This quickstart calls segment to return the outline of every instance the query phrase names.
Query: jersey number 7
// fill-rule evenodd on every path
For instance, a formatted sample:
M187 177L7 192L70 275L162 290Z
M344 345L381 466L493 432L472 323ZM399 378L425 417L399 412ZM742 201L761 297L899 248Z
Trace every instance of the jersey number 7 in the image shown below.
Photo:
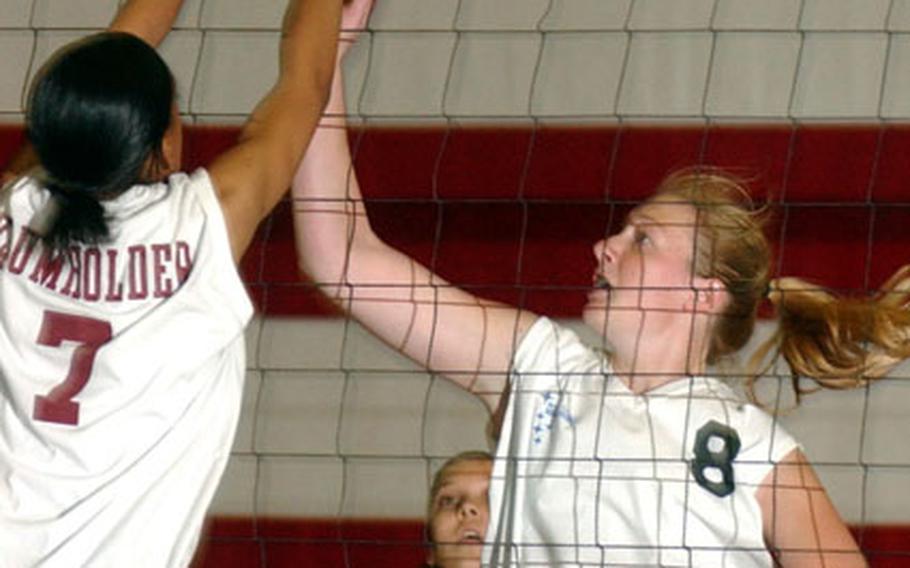
M45 310L37 342L42 345L58 347L65 341L80 343L73 352L68 373L65 379L47 394L35 396L33 416L35 420L71 425L77 425L79 421L79 403L72 400L86 385L90 377L97 350L113 337L110 322Z

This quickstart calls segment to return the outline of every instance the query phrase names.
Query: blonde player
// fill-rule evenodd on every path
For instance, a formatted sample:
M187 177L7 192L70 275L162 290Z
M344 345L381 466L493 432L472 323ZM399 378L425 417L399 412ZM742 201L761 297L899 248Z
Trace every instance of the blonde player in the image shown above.
M427 529L430 545L426 568L475 568L480 566L482 546L489 522L489 489L493 458L489 453L482 451L465 451L447 460L435 475L431 486L427 514Z
M258 224L286 190L325 103L332 71L341 0L291 0L284 20L278 81L245 125L239 143L204 169L180 174L182 135L172 75L153 47L163 38L180 8L181 0L130 0L107 31L68 45L54 55L33 84L27 111L27 136L40 163L6 190L0 232L0 567L90 567L186 566L191 560L205 512L227 461L238 416L245 366L243 331L253 310L236 267Z
M899 274L888 286L892 293L870 301L845 302L796 279L770 280L770 249L738 183L719 173L691 171L669 177L651 198L634 210L620 232L593 245L597 262L583 320L600 335L610 352L584 345L575 334L547 318L471 296L382 242L372 230L363 206L344 131L341 73L337 74L327 112L337 118L322 122L294 183L295 217L301 265L345 309L385 341L424 366L445 375L486 402L491 411L506 405L491 487L491 521L484 561L491 566L647 565L724 567L781 566L863 566L866 562L797 443L764 410L739 400L723 382L705 374L708 365L740 349L751 336L759 303L768 296L777 309L781 327L769 345L783 353L794 371L827 387L840 388L864 384L910 354L907 274Z

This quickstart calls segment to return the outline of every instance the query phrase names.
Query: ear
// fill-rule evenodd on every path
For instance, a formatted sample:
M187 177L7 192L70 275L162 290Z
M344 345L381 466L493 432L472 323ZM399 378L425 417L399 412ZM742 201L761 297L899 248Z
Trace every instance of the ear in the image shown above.
M178 170L180 164L171 164L170 160L182 150L182 143L178 141L174 135L169 135L162 138L161 146L159 170L165 173L166 176Z
M694 307L697 312L716 315L721 313L727 306L729 299L729 295L723 283L718 278L704 278L698 277L695 283L696 292L694 300Z

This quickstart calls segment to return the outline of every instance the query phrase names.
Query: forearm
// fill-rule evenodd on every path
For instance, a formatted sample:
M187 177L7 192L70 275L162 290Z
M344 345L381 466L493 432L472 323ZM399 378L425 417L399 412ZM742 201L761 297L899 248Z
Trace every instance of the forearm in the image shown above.
M315 132L306 154L299 167L292 188L295 223L301 267L313 277L324 282L339 283L352 246L375 238L367 218L348 143L342 71L339 64L333 79L331 91L324 115Z
M297 173L293 187L296 241L301 267L332 300L380 338L419 364L444 373L467 390L481 395L491 408L496 408L516 337L521 337L535 318L511 307L484 301L452 285L420 263L382 241L374 232L367 217L347 138L342 72L337 67L332 89L323 117ZM370 5L369 0L354 0L345 16L351 30L363 30ZM342 56L350 43L339 49Z
M287 8L281 42L279 76L276 84L254 110L243 129L238 144L212 162L208 167L224 210L235 256L239 260L260 222L287 192L324 108L331 80L339 24L341 0L291 0Z
M183 0L129 0L118 12L109 27L110 30L126 32L136 35L151 45L157 47L170 31L183 5Z
M280 50L279 78L271 92L253 112L240 139L259 137L266 141L269 182L262 186L271 194L265 197L265 209L270 210L291 184L298 166L314 135L314 131L325 107L333 74L340 15L341 0L291 0L285 13Z
M334 70L341 11L342 0L292 0L289 4L284 16L280 52L280 81L299 81L313 78L327 90Z

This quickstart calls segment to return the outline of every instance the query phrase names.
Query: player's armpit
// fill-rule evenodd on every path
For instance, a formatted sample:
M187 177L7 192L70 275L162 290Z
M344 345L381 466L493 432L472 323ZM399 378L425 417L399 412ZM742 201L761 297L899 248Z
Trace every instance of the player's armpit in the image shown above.
M756 495L762 510L765 540L780 565L787 568L798 567L852 568L868 566L856 542L831 501L815 472L798 447L792 451L769 472L759 488Z

